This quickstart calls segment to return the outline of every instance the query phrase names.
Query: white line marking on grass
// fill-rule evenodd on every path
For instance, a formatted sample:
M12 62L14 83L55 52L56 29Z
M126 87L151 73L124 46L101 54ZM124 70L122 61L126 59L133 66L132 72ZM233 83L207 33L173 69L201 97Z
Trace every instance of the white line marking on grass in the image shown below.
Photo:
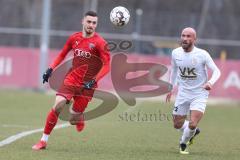
M29 131L25 131L9 137L1 141L0 142L0 147L4 146L13 142L26 136L39 132L43 132L44 128L40 128L40 129L31 130ZM63 123L65 124L60 124L54 127L56 128L53 129L57 129L64 128L70 126L70 124L68 123Z
M8 124L4 124L2 125L1 126L1 127L8 128L30 128L30 126L22 125L16 125Z

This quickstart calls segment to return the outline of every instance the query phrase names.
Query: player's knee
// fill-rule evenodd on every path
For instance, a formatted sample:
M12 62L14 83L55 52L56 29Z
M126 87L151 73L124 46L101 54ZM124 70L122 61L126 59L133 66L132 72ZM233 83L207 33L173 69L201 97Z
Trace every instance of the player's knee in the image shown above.
M82 121L83 121L82 115L80 114L71 114L69 121L71 125L75 125Z
M56 113L59 114L60 114L60 113L65 105L67 101L65 98L61 97L56 97L55 103L53 107Z
M72 125L76 125L77 123L77 121L73 120L69 120L70 124Z
M197 127L197 122L195 122L191 121L189 124L189 128L193 130L194 129Z
M180 129L181 128L183 124L178 122L174 123L174 128L176 129Z
M70 124L72 125L76 125L77 124L77 120L75 115L71 114L69 121Z

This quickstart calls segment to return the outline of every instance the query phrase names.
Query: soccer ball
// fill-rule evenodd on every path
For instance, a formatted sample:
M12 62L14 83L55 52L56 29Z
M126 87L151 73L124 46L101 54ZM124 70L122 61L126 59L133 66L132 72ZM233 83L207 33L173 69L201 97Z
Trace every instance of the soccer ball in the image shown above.
M129 21L130 17L130 13L129 12L125 7L119 6L114 8L113 8L110 14L110 21L116 26L122 26L126 25Z

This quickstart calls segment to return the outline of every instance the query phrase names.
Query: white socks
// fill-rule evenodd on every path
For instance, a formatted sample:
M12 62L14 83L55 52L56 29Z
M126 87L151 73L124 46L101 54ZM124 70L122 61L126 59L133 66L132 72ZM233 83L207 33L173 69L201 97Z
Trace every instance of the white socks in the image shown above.
M43 141L47 142L48 140L49 135L48 135L44 133L43 134L41 140L42 141Z
M181 138L180 143L181 144L182 143L186 144L194 135L196 131L196 128L192 130L192 128L191 130L188 126L184 129L183 134Z
M186 127L188 127L189 123L189 121L185 120L184 124L183 125L180 129L177 129L182 132L183 132Z

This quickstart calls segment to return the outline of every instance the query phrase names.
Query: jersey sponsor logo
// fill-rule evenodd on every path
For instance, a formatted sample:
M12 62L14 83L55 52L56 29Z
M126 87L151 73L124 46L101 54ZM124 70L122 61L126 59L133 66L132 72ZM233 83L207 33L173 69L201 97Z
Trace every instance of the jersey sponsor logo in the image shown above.
M74 55L77 56L87 58L91 58L91 53L86 51L84 51L80 49L75 49L74 51Z
M179 67L180 72L180 76L183 78L186 78L193 79L197 77L197 75L195 71L196 68L182 67L184 68Z

